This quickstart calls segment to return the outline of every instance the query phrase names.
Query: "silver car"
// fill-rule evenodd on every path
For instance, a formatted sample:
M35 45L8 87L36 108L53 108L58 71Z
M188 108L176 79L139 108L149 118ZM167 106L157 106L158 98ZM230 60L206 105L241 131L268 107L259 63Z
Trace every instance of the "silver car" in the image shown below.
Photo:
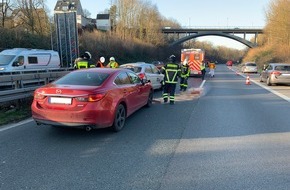
M258 69L256 63L252 62L246 62L248 63L243 63L242 66L241 71L244 73L257 73L258 71Z
M274 84L290 84L290 63L271 63L266 66L264 66L264 68L260 75L260 82L266 82L267 85L270 86Z
M151 83L153 87L153 89L161 89L162 87L162 83L164 79L164 76L160 71L155 65L143 62L138 62L136 63L128 63L120 65L120 68L124 68L129 69L133 71L137 74L138 74L140 78L144 78L151 81Z

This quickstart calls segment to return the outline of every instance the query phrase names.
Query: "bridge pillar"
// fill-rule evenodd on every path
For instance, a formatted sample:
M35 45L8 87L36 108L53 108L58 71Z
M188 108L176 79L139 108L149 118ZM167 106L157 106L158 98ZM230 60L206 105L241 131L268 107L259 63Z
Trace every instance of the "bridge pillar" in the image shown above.
M259 44L258 43L258 33L255 33L255 45Z

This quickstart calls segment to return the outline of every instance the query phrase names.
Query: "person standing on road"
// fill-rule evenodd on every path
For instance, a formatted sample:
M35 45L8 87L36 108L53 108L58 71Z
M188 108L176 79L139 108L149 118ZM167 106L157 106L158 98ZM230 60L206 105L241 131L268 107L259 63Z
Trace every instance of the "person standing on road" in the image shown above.
M176 85L178 81L178 77L180 77L180 71L181 73L180 66L180 65L176 63L176 59L175 55L171 55L169 58L169 60L171 61L161 68L161 73L164 74L164 84L163 97L164 103L166 103L168 102L168 98L169 96L170 103L172 106L175 102L175 93Z
M186 59L185 59L181 66L180 84L180 91L183 92L181 91L186 91L186 90L188 86L188 78L190 75L190 69L188 64L188 60Z
M75 60L75 69L81 69L88 68L90 67L89 60L91 59L91 55L87 50L85 53Z
M200 64L200 68L202 77L202 80L204 80L206 71L205 62L201 62Z
M120 65L116 62L114 57L110 57L110 61L107 66L107 67L112 68L118 68L119 66Z
M208 65L210 72L209 71L210 77L214 77L215 71L216 66L214 62L211 61Z
M103 57L99 57L101 58L97 61L96 66L96 67L103 68L104 68L105 58Z

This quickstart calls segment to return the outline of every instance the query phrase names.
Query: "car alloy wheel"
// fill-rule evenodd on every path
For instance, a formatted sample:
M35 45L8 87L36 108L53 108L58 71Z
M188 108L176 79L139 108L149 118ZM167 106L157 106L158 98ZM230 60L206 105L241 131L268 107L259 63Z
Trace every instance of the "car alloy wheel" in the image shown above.
M123 104L119 104L121 105L118 105L115 115L115 117L114 122L112 127L113 131L117 132L121 130L122 130L123 126L124 128L126 117L126 110Z

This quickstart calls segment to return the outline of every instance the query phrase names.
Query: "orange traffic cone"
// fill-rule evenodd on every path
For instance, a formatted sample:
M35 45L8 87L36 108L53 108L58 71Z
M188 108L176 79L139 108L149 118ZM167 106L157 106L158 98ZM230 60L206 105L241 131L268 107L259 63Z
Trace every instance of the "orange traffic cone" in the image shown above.
M250 77L248 75L246 78L246 83L244 84L249 85L251 84L250 79Z

